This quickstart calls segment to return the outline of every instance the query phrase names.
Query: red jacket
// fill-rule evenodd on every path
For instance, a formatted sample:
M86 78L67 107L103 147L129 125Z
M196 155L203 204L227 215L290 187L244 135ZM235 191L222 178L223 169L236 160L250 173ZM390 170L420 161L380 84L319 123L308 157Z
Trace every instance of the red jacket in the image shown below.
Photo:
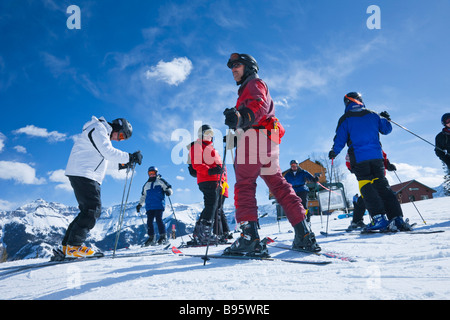
M222 166L222 160L219 153L215 150L211 141L206 141L198 139L198 140L190 144L189 153L189 158L190 156L192 166L197 173L197 183L208 181L219 181L220 177L220 174L210 175L208 174L208 170L217 166ZM226 165L224 171L222 175L222 182L227 182L227 178ZM228 188L226 188L224 196L228 198Z
M239 96L236 105L236 109L239 110L244 107L248 108L253 112L255 116L255 120L252 126L255 127L259 126L263 126L269 119L275 116L275 110L273 101L271 97L267 86L264 81L259 78L254 76L255 77L249 77L243 85L239 89L238 94Z

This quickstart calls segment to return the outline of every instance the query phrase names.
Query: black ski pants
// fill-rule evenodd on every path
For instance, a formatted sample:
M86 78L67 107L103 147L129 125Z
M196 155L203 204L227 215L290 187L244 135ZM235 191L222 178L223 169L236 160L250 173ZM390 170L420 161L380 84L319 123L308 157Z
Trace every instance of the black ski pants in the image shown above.
M363 196L366 207L371 217L380 214L386 214L388 219L390 220L398 216L403 216L401 207L385 176L385 168L383 159L374 159L355 164L352 169L358 181L361 195Z
M217 191L218 184L217 186L217 181L206 181L198 183L198 187L203 194L204 204L204 208L200 215L200 219L203 219L209 222L213 220L214 218L215 211L217 207L216 199L218 190Z
M354 202L354 206L353 217L352 222L357 223L361 221L362 222L363 221L363 217L366 209L365 203L363 197L359 196L357 202Z
M62 242L62 245L80 246L86 240L88 233L95 225L97 220L101 214L101 188L99 183L93 180L83 177L73 176L69 176L69 180L74 191L79 207L80 212L68 227Z
M151 237L155 235L154 225L153 223L156 219L157 228L158 226L158 231L160 236L166 234L165 226L162 218L164 210L160 209L156 209L158 210L149 210L146 212L147 218L148 235Z

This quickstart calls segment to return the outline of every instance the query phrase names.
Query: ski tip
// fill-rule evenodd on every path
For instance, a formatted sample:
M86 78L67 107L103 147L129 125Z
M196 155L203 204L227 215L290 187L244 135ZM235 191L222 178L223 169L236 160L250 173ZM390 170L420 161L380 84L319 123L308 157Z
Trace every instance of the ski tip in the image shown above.
M173 246L172 248L172 252L176 254L181 254L182 253L177 247Z

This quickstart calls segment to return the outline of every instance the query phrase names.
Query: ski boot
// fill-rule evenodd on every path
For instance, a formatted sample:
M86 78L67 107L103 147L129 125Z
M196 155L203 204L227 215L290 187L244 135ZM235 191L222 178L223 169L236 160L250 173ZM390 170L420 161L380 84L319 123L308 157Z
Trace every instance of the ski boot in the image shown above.
M167 240L166 234L160 234L160 236L157 242L157 245L164 245L169 243L168 238Z
M204 219L200 219L196 224L194 230L193 235L194 241L192 242L196 245L206 245L209 243L215 243L217 242L217 238L212 234L211 230L212 226L212 222L208 221Z
M352 222L348 228L346 230L347 232L351 232L352 231L364 229L366 226L362 220L357 222Z
M386 218L384 214L379 214L374 216L372 222L365 227L362 232L366 232L377 231L384 232L388 230L389 222Z
M224 250L223 255L241 255L254 256L269 257L268 250L264 243L261 243L259 235L257 229L257 221L249 221L247 222L241 222L240 227L242 231L239 238L229 247Z
M314 252L319 252L321 249L319 245L317 244L314 233L310 229L308 222L307 223L306 219L299 223L294 226L295 236L293 241L292 248L294 250Z
M65 257L68 258L84 258L92 256L95 254L94 250L84 245L78 246L67 245L66 248Z
M412 225L409 224L409 219L403 220L403 217L401 216L397 216L389 221L389 225L388 228L389 230L394 232L399 231L411 231L413 230Z
M152 246L156 245L156 237L155 235L151 235L151 237L149 234L149 237L146 242L141 246L145 247Z

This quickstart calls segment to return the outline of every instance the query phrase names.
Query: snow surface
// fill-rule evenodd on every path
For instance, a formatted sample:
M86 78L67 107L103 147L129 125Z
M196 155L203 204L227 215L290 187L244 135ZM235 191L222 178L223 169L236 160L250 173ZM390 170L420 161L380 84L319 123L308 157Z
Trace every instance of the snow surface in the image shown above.
M426 222L426 226L411 203L402 205L405 217L417 223L416 230L445 230L444 233L412 235L405 233L389 235L360 235L356 233L325 237L319 233L325 230L327 217L312 216L312 228L323 251L333 251L356 258L357 262L348 262L273 248L269 249L273 257L278 258L333 261L330 265L321 266L287 263L276 261L243 261L211 259L205 266L200 258L176 256L172 254L164 255L92 260L56 265L40 269L23 271L14 274L2 275L7 267L47 261L46 259L35 259L0 263L0 299L104 299L216 300L273 300L338 299L437 299L442 300L450 298L450 197L415 202ZM261 226L260 237L271 236L280 244L290 245L293 238L292 228L285 219L279 224L271 218ZM350 224L350 219L336 219L338 213L333 213L329 219L329 230L345 228ZM120 250L117 254L132 252L150 252L156 248L134 248ZM182 252L204 254L205 248L183 248ZM209 253L220 253L226 246L209 248ZM181 239L172 240L172 245L180 245Z

